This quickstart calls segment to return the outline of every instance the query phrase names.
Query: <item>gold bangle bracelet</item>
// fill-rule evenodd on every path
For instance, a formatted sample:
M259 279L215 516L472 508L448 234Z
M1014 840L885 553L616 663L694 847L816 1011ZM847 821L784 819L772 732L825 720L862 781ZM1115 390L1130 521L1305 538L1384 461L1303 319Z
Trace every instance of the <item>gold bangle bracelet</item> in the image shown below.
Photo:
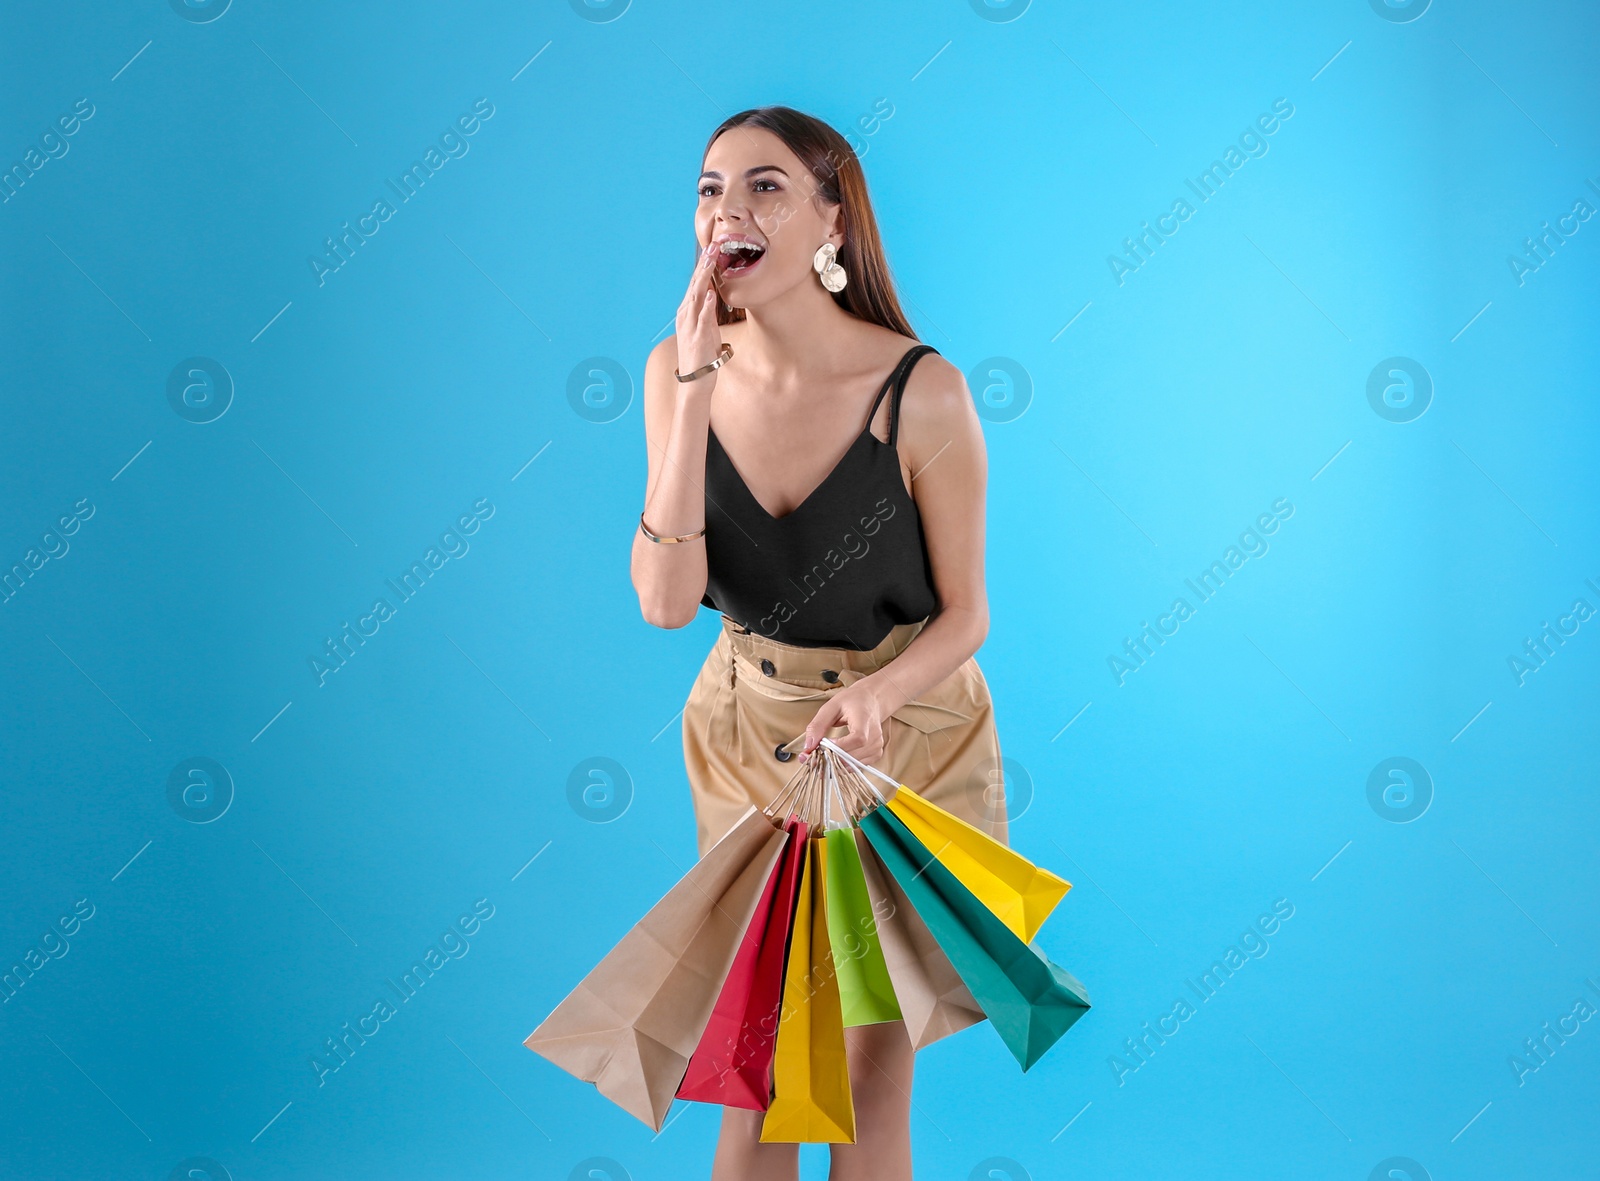
M731 358L733 354L732 345L724 342L718 355L712 362L693 370L687 374L681 374L674 370L675 377L679 383L690 382L719 368Z
M650 531L644 521L644 515L641 511L639 527L644 536L652 542L663 544L672 544L690 541L703 537L706 532L704 525L698 531L687 535L671 536L657 535Z

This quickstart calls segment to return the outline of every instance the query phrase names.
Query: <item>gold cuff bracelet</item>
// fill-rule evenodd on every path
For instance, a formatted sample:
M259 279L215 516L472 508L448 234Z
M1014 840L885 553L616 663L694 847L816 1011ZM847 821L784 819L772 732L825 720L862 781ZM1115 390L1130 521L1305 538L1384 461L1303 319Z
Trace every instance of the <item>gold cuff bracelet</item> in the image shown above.
M703 537L706 531L704 525L697 531L686 535L674 536L657 535L650 531L644 521L644 515L641 511L639 527L644 536L652 542L664 544L672 544L690 541Z

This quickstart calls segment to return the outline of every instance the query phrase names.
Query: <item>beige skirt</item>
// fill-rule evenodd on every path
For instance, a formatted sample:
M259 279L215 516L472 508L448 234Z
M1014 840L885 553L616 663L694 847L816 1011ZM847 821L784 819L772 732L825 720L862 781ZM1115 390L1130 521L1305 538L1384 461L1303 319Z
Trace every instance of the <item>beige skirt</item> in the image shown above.
M750 804L765 807L802 766L798 756L805 730L830 695L887 665L909 645L924 623L899 625L872 651L791 646L749 632L724 615L721 632L691 689L683 716L683 745L701 857L733 826ZM889 717L884 724L885 754L874 764L897 781L1005 843L1008 836L1000 751L988 686L974 658L969 658L942 682ZM837 738L846 732L840 727L828 735Z

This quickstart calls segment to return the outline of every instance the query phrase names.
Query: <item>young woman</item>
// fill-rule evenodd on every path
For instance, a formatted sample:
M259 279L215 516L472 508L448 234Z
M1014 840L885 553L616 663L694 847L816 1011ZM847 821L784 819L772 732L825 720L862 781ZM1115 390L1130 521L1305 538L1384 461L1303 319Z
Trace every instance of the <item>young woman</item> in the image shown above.
M980 425L961 372L914 336L895 295L859 161L844 139L826 123L783 106L737 113L713 132L704 155L694 227L701 251L670 336L651 352L643 381L649 472L631 574L646 621L663 628L684 627L704 604L722 613L722 630L689 694L682 738L702 856L752 804L766 805L824 736L1004 842L1008 838L991 699L973 655L988 631L984 559L986 457ZM832 1181L911 1179L909 1117L914 1056L903 1021L846 1029L858 1142L832 1145ZM797 1178L798 1146L758 1141L763 1113L727 1107L722 1124L713 1181Z

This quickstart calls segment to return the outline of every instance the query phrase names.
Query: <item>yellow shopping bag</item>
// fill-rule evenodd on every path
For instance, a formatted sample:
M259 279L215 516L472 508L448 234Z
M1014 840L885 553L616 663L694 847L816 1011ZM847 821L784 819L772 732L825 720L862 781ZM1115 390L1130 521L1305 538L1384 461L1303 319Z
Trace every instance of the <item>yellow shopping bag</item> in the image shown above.
M840 995L828 935L825 898L826 850L821 831L809 840L791 935L773 1067L774 1095L762 1124L761 1142L855 1142L855 1122L846 1055Z
M889 799L886 806L975 896L1024 942L1031 941L1047 917L1070 889L1070 883L1050 871L1037 866L981 830L902 785Z

